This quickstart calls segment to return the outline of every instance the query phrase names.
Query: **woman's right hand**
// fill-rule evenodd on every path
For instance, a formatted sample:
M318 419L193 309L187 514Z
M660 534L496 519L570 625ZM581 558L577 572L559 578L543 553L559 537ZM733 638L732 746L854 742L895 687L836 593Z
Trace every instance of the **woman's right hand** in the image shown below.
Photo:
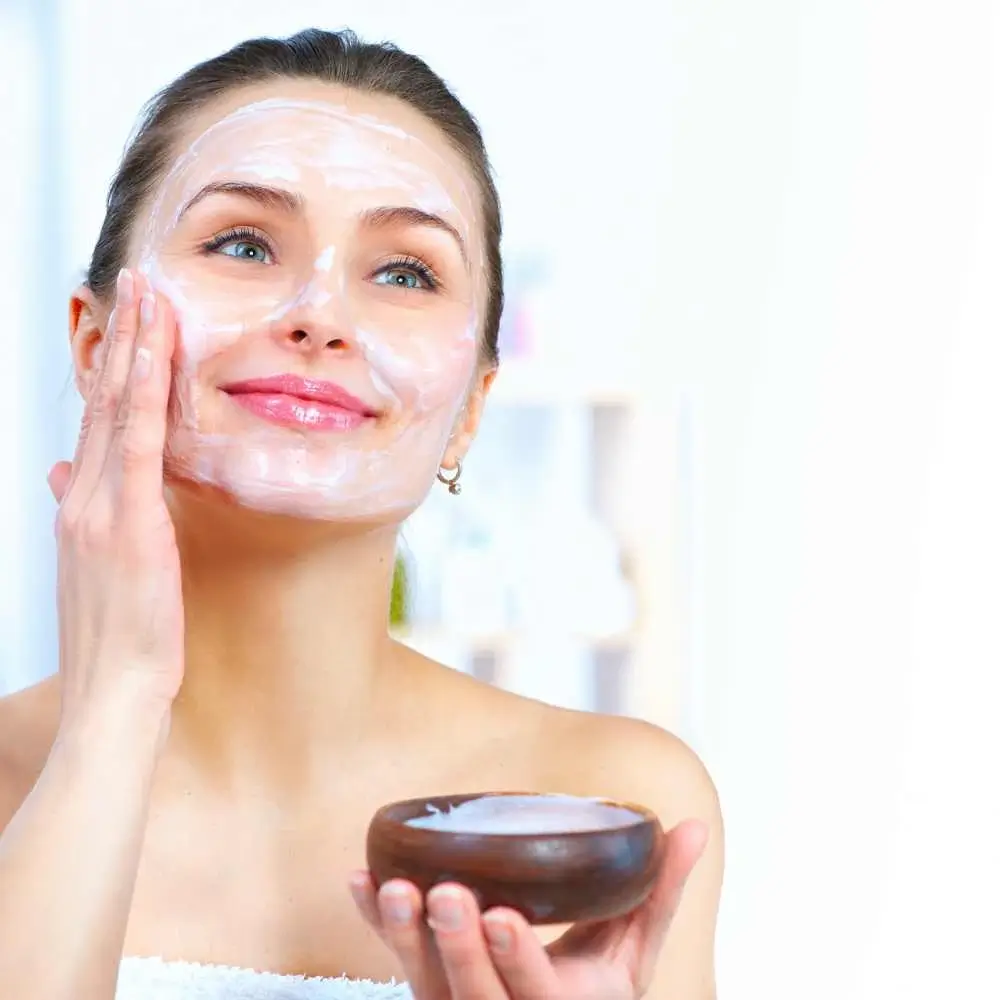
M56 527L58 550L58 601L63 722L71 724L76 715L105 700L150 703L168 712L183 677L183 612L179 556L173 523L164 497L164 453L175 327L172 311L136 272L120 272L115 307L109 319L100 366L90 387L74 462L59 462L49 474L49 483L59 505Z

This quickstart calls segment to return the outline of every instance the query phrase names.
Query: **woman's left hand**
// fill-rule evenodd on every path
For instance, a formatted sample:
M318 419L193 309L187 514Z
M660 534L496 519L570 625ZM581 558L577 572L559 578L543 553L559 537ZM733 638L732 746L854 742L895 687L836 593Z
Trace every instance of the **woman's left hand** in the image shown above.
M368 872L359 872L352 881L352 893L363 916L398 957L415 1000L635 1000L646 995L657 959L687 878L705 847L708 831L704 824L695 820L683 822L664 835L663 860L658 879L648 899L632 913L606 921L575 925L549 946L543 946L525 919L512 909L494 908L482 914L471 891L453 883L438 885L427 894L425 921L423 900L413 884L398 879L385 883L377 893Z

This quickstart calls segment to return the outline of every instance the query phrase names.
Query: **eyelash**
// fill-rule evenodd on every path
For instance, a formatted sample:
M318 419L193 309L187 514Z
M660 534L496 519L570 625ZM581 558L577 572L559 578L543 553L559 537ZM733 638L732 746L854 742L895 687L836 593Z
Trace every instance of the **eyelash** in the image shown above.
M274 258L276 254L272 243L261 231L245 226L239 226L221 232L202 245L203 252L214 253L232 243L245 242L258 244L264 248L269 256ZM414 289L422 291L437 291L440 287L440 281L432 269L424 261L410 255L399 255L382 264L375 273L382 274L392 270L401 269L409 270L419 277L426 285L426 289Z
M213 237L202 246L203 251L207 253L214 253L231 243L244 242L258 244L265 249L271 257L275 256L274 248L270 240L260 231L249 227L239 226L225 231Z
M380 266L375 273L381 274L394 270L409 270L428 286L424 289L414 289L421 291L436 291L440 286L440 282L433 270L425 263L418 258L408 255L402 255L391 259Z

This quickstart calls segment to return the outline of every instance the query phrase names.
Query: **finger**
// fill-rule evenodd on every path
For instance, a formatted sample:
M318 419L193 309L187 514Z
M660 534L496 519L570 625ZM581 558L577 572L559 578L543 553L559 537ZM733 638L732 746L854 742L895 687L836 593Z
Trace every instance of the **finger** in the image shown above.
M138 327L138 310L135 275L129 269L121 269L117 280L115 305L108 322L101 369L86 401L82 424L73 463L73 471L66 491L78 488L89 495L102 475L108 456L114 425L125 390Z
M489 951L497 971L510 996L516 1000L551 1000L559 995L560 983L549 956L541 942L523 917L515 911L504 908L493 908L483 916L482 924Z
M170 359L173 349L173 332L169 309L150 289L143 294L140 309L140 327L127 386L118 419L119 433L115 447L117 458L121 465L121 500L124 511L139 511L147 508L150 499L162 497L164 455L167 427L167 409L170 381Z
M375 887L371 877L367 871L362 870L352 873L349 883L351 893L355 903L366 922L375 930L381 934L383 929L379 912Z
M60 503L66 492L72 472L72 466L70 462L64 461L60 461L54 465L48 473L47 480L50 489L57 503Z
M448 983L430 931L423 919L423 907L420 893L410 882L394 879L382 885L378 893L378 907L384 940L399 958L405 976L417 1000L436 1000L440 997L448 997ZM453 1000L466 1000L463 996Z
M432 930L450 991L453 1000L508 1000L508 994L495 967L484 936L480 912L475 898L469 890L455 884L443 884L432 889L427 896L428 922Z
M611 954L637 961L656 956L679 904L685 884L707 841L707 827L698 820L688 820L663 835L660 850L660 865L655 884L646 900L636 910L611 920L576 924L549 947L549 954L555 957L601 953Z
M651 895L635 914L647 950L658 951L672 919L680 903L687 880L706 847L708 838L708 826L699 820L686 820L664 835L662 853L661 869Z
M670 926L679 907L688 878L707 845L709 830L707 825L697 820L688 820L673 828L664 838L664 856L661 872L650 898L636 912L630 920L623 953L630 968L633 982L647 985L652 980L657 962Z

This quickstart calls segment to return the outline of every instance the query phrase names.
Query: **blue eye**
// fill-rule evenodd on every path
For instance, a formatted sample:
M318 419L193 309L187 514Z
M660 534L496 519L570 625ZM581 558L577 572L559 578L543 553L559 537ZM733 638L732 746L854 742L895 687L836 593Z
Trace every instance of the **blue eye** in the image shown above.
M376 276L376 283L385 284L411 289L418 289L424 286L421 278L412 272L398 268L393 268L382 272Z
M263 236L254 230L244 227L240 227L218 234L202 247L207 253L216 253L240 259L267 264L273 263L273 252L269 243Z
M269 258L267 249L258 243L243 240L222 245L218 250L222 254L260 262L267 262Z
M417 258L407 257L387 262L375 275L373 279L375 283L408 290L419 290L432 291L438 287L438 282L434 274L429 267Z

